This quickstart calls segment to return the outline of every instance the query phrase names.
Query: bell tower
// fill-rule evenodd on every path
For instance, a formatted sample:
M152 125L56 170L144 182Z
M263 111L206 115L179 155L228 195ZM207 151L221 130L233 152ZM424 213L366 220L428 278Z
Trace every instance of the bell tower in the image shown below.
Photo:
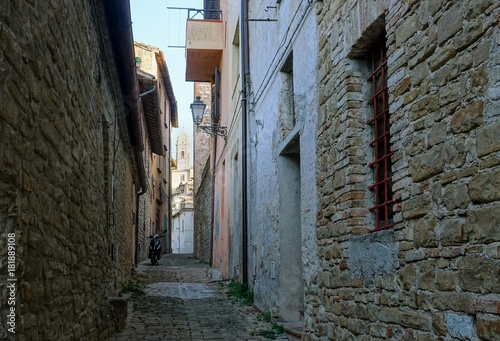
M177 169L180 170L189 169L190 158L189 153L190 147L188 139L188 136L183 132L178 136L176 146L176 153Z

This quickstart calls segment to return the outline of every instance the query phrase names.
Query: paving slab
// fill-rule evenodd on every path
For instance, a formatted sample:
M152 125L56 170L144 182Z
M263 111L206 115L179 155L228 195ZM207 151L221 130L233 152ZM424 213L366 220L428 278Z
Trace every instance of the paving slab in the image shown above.
M231 302L225 294L225 286L222 281L213 278L214 270L193 258L191 254L175 254L162 256L159 265L153 266L147 261L141 263L137 269L137 277L141 279L145 287L145 295L131 298L129 302L127 324L124 330L111 336L107 341L129 341L133 340L148 341L166 340L189 341L221 340L226 341L258 341L271 340L262 335L272 330L272 324L262 318L262 314L254 307L246 306ZM285 334L277 334L275 340L289 340Z

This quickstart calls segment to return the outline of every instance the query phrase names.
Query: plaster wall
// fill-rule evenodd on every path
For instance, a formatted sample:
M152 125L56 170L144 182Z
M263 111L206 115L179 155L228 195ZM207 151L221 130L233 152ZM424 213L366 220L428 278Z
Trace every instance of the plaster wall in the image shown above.
M241 237L241 157L242 153L240 141L241 135L241 110L240 103L241 99L238 63L239 54L238 39L238 29L239 5L237 1L221 2L221 8L225 22L225 46L220 63L219 68L221 78L220 107L221 120L220 125L228 128L228 137L226 142L222 137L217 138L216 145L214 199L214 224L212 266L220 268L223 278L238 278L241 274L241 250L242 246Z
M250 22L250 64L253 94L249 120L252 143L250 148L251 164L250 192L251 196L250 264L256 305L264 311L272 311L273 315L291 321L301 321L304 307L303 285L305 281L311 282L317 268L315 225L316 197L315 161L317 109L318 105L315 74L317 59L316 21L314 11L307 2L292 1L284 5L278 5L278 9L266 9L260 4L250 4L250 18L276 17L279 22ZM288 72L281 72L292 53L293 59L291 66L293 77ZM295 113L295 124L291 123L290 113ZM293 90L287 83L293 78Z
M188 205L192 207L189 209L183 209L174 215L172 219L172 224L173 228L172 235L172 253L193 253L194 247L193 249L194 223L192 205Z

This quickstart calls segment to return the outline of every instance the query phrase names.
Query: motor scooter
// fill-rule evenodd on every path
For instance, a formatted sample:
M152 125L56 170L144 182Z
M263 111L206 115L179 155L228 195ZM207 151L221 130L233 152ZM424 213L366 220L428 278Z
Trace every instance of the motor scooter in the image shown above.
M161 244L160 239L158 234L149 237L151 240L149 246L149 250L148 257L151 261L152 266L153 265L159 265L158 261L161 257Z

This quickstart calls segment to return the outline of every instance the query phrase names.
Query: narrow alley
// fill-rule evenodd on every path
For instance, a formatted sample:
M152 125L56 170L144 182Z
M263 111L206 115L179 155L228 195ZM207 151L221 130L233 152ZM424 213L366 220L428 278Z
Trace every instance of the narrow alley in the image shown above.
M273 328L273 323L266 321L264 316L253 307L231 301L224 292L229 282L215 280L211 278L208 266L194 259L191 254L169 254L163 256L158 266L153 266L147 261L141 262L137 269L137 276L144 285L145 294L132 297L128 304L128 315L126 328L121 332L111 336L108 341L116 341L137 340L146 341L163 340L192 341L213 340L242 341L253 340L289 340L285 335Z

